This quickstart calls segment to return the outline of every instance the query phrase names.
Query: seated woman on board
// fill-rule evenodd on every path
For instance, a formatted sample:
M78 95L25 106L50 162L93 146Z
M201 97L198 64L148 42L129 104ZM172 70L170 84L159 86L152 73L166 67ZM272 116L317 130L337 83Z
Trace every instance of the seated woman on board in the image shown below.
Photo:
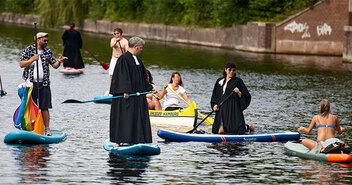
M149 84L151 84L153 88L153 89L151 90L156 92L152 94L147 94L146 96L148 104L148 109L151 110L162 110L161 103L160 105L159 98L160 100L155 84L153 82L153 78L149 70L146 70L147 76L147 82L148 80ZM154 96L157 98L153 99L153 97Z
M187 95L186 91L183 87L183 84L181 76L179 72L173 72L171 76L170 80L168 84L164 84L162 92L160 93L160 97L158 98L162 99L165 95L165 99L164 106L166 111L176 110L178 109L182 109L179 104L180 104L180 99L181 98L177 97L181 95L184 99L186 101L190 104L191 104L191 102Z
M312 118L312 120L308 128L302 127L298 128L298 131L303 131L308 134L312 131L313 127L316 126L317 128L317 141L315 141L308 139L304 139L302 140L302 144L311 150L316 147L321 147L318 149L320 152L320 148L324 148L330 144L333 143L337 142L341 142L339 139L335 138L335 132L336 130L338 134L341 134L346 131L346 129L342 127L340 127L340 123L338 117L330 113L330 104L328 100L327 99L323 99L320 103L320 113Z

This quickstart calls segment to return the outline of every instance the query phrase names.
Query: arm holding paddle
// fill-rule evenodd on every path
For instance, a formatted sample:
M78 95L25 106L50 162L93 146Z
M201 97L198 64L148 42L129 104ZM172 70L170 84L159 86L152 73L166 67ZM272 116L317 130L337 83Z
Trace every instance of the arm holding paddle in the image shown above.
M37 54L35 55L29 59L27 60L20 61L20 67L22 68L30 66L32 63L39 60L39 54ZM60 56L58 60L54 63L51 65L56 69L60 66L61 62L62 62L66 59L69 59L66 57Z

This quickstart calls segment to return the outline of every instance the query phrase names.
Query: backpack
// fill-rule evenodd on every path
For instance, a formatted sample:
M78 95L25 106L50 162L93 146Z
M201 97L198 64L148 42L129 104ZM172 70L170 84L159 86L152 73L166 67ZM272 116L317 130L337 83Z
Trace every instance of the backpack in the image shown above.
M351 152L349 147L344 144L346 143L342 142L337 142L330 144L324 148L322 148L321 153L329 154L330 153L339 154L343 153L344 154L349 154Z

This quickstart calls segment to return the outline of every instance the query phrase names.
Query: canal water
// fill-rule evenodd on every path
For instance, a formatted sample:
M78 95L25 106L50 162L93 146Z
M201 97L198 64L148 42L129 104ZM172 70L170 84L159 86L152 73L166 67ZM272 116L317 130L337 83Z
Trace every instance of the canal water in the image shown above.
M0 24L0 73L3 87L8 94L0 99L0 157L0 167L1 184L133 184L137 183L158 184L316 184L320 183L343 184L350 184L352 179L352 166L332 164L302 159L284 154L283 143L208 143L194 142L180 143L174 142L166 143L156 135L157 128L153 128L153 142L157 142L161 149L161 155L149 157L128 157L112 155L103 149L103 143L109 136L109 105L89 103L81 104L60 104L66 99L89 100L108 91L109 81L108 73L87 51L81 50L86 66L84 74L77 76L66 76L54 69L50 70L53 109L50 110L51 118L51 128L67 132L67 140L59 144L27 146L9 145L2 142L5 135L15 129L12 120L13 113L20 103L16 88L22 81L22 70L19 66L19 60L22 50L33 41L34 30L30 27L23 27L5 24ZM140 56L146 67L151 71L159 91L164 83L167 83L172 72L177 71L181 73L185 88L191 100L195 101L200 111L205 115L211 112L210 99L214 83L221 73L226 62L231 61L237 63L237 75L243 79L252 96L252 102L244 114L247 122L253 122L256 132L283 131L296 131L299 126L308 126L313 116L318 113L320 100L326 98L330 100L333 114L338 116L342 124L348 131L337 137L352 145L351 133L352 123L352 64L342 63L340 57L328 57L306 56L259 54L198 46L151 41L147 40L143 51ZM82 33L84 44L99 60L108 64L111 56L111 50L109 46L110 35L97 35ZM57 57L62 53L63 47L61 39L62 31L38 29L49 33L49 47ZM315 139L316 129L309 135L301 133L302 138ZM209 131L209 127L202 125L201 130Z

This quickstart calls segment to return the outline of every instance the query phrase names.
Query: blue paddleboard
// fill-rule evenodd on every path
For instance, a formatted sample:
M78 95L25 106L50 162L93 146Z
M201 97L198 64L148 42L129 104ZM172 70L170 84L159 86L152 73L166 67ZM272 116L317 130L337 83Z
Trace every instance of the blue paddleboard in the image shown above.
M8 144L47 144L58 143L64 141L66 138L66 134L62 131L54 130L50 131L52 132L52 136L46 136L34 133L34 132L27 131L21 130L17 130L7 134L4 139L4 142Z
M297 132L270 132L256 133L240 135L233 135L211 134L192 134L175 132L161 129L157 131L157 135L161 138L165 139L166 141L185 142L193 141L200 142L271 142L280 141L280 142L292 140L297 140L300 138L300 134Z
M111 142L108 140L106 140L103 145L104 149L110 152L114 153L118 155L156 155L160 154L160 149L158 145L154 143L144 144L125 145L123 145L119 147L113 147L116 143Z

